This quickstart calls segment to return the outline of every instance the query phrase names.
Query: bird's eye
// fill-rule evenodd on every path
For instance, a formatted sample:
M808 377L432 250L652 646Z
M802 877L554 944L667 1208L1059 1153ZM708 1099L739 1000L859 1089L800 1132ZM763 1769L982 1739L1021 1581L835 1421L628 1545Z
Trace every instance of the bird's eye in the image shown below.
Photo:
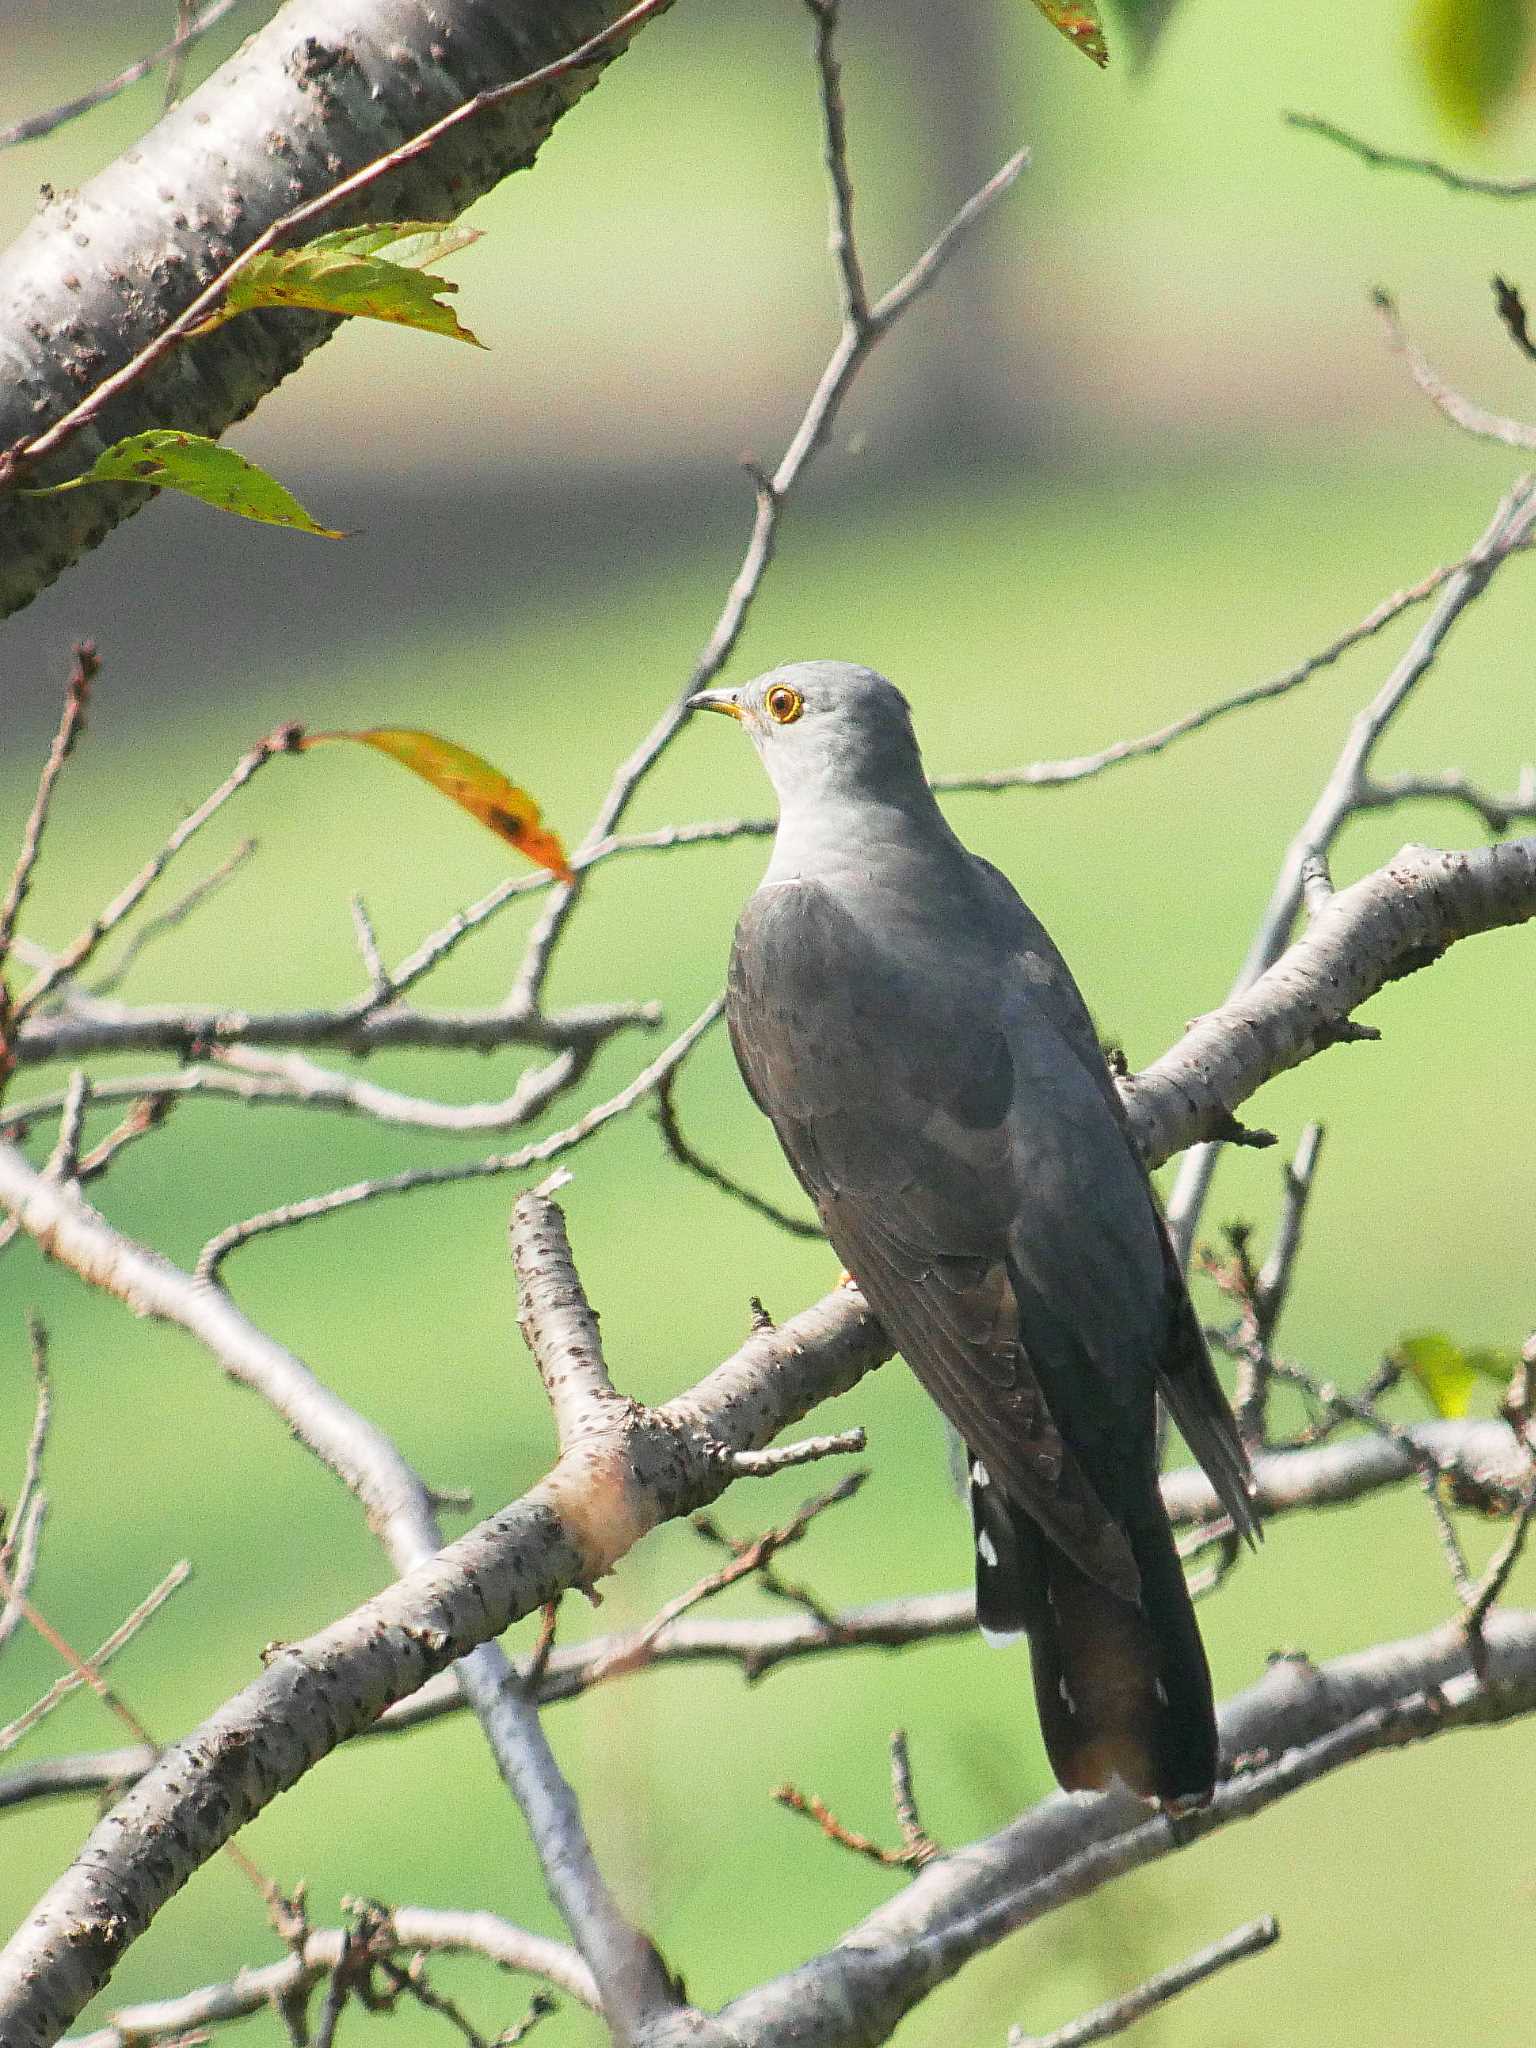
M772 687L767 693L764 701L766 709L775 722L786 724L793 722L800 716L804 708L804 700L798 691L784 683Z

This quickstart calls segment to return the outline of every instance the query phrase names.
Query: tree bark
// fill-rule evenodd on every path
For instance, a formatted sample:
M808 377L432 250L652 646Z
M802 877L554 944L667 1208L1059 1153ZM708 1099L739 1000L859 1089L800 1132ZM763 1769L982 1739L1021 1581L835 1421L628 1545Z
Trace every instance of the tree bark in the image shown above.
M0 450L38 433L141 350L235 256L283 214L399 145L478 92L511 82L563 56L625 12L623 0L352 0L290 0L277 16L131 150L81 190L54 197L0 260ZM246 314L185 347L123 393L30 480L50 483L78 473L117 438L160 426L216 436L251 409L339 324L330 316L286 310ZM363 219L452 218L513 171L528 166L556 121L595 81L610 51L590 65L462 123L323 224L328 228ZM145 501L140 491L109 487L44 498L0 498L0 616L20 608Z

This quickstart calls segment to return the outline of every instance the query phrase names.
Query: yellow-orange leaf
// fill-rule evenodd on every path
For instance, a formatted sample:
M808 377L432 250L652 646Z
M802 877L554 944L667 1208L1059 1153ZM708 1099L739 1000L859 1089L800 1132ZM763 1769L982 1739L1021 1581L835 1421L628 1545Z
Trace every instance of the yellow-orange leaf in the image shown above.
M1109 53L1097 11L1091 0L1035 0L1035 4L1056 29L1101 68L1109 62Z
M305 735L298 743L301 750L332 741L352 741L374 748L424 778L516 849L566 882L574 879L560 838L542 824L539 804L482 757L433 733L410 729L378 728Z

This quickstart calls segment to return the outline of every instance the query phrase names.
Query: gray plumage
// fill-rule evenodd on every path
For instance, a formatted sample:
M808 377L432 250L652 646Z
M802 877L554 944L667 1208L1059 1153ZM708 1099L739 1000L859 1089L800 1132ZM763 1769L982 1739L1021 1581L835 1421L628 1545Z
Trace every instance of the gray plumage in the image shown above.
M1047 1748L1060 1781L1072 1789L1120 1780L1170 1804L1208 1797L1217 1763L1209 1674L1157 1486L1154 1396L1161 1393L1239 1530L1254 1531L1246 1462L1083 999L1054 944L1002 874L959 843L928 789L905 700L883 677L849 664L809 661L692 701L736 716L754 740L780 800L772 863L736 928L726 1014L739 1066L839 1254L911 1367L964 1440L971 1460L980 1621L992 1637L1028 1633Z

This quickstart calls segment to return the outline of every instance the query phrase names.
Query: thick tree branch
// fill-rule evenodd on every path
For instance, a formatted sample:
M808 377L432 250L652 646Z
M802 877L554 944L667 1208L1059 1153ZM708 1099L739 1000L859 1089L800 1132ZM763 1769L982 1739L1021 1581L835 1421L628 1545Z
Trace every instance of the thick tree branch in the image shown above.
M655 2048L701 2039L710 2048L868 2048L888 2038L906 2012L973 1957L1056 1908L1254 1813L1349 1762L1459 1727L1484 1726L1536 1710L1536 1613L1496 1615L1490 1634L1490 1678L1485 1686L1472 1673L1462 1632L1456 1625L1314 1667L1306 1658L1281 1658L1255 1687L1226 1703L1220 1714L1224 1754L1239 1766L1221 1783L1211 1804L1175 1829L1126 1795L1053 1795L1001 1832L929 1864L900 1895L868 1916L829 1950L727 2005L709 2034L688 2036L680 2028L657 2041Z
M1407 846L1392 863L1332 897L1297 941L1250 986L1192 1025L1177 1045L1123 1086L1132 1126L1152 1165L1220 1130L1224 1118L1266 1081L1334 1042L1353 1011L1390 981L1429 964L1458 939L1536 917L1536 837L1462 853Z
M839 1332L817 1307L775 1333L760 1333L689 1395L652 1413L632 1407L570 1448L541 1485L319 1636L285 1648L255 1682L155 1765L114 1809L0 1960L0 2020L9 2048L50 2042L108 1976L116 1957L209 1854L324 1755L437 1672L467 1656L462 1677L528 1816L558 1898L566 1879L579 1894L585 1931L602 1900L586 1870L557 1860L573 1837L560 1800L570 1795L537 1748L523 1701L490 1670L479 1647L571 1586L592 1583L656 1522L710 1503L736 1475L731 1452L761 1448L816 1401L862 1373L865 1314ZM9 1148L0 1148L0 1200L19 1194L24 1223L56 1254L141 1308L182 1323L277 1406L372 1508L397 1554L406 1557L434 1530L414 1478L388 1443L214 1293L120 1239L96 1215L50 1186ZM602 1981L602 1952L586 1956Z
M321 1635L291 1649L129 1792L0 1962L0 2012L14 2017L16 2048L47 2042L106 1977L117 1955L206 1856L325 1753L435 1674L570 1586L593 1583L655 1522L713 1500L734 1474L727 1451L760 1448L817 1402L855 1382L884 1352L883 1338L857 1298L844 1290L778 1330L763 1330L691 1393L650 1414L630 1407L571 1447L540 1486ZM1327 1022L1464 934L1529 916L1536 907L1536 842L1522 841L1461 856L1411 850L1387 869L1333 898L1296 946L1248 994L1202 1021L1131 1090L1132 1122L1150 1158L1162 1157L1318 1043ZM253 1386L283 1386L283 1411L384 1520L398 1511L422 1528L392 1447L383 1438L360 1458L357 1417L340 1427L331 1396L223 1298L123 1240L82 1201L47 1181L12 1147L0 1146L0 1199L53 1254L134 1305L180 1322Z
M558 61L622 16L615 0L400 0L292 0L200 89L171 110L131 152L80 191L55 199L0 260L0 303L12 309L3 342L13 364L0 395L0 452L32 439L140 353L243 250L302 202L317 198L477 96ZM165 425L215 435L246 413L336 328L330 316L280 310L240 316L120 391L65 452L42 465L43 482L80 470L112 440ZM365 219L452 218L511 171L528 165L558 118L592 85L614 49L606 47L579 68L460 123L325 220L327 228ZM0 501L0 615L20 607L142 502L140 493L99 488L40 499L11 495Z
M860 1649L900 1650L969 1633L974 1626L974 1593L968 1588L895 1598L837 1610L825 1622L806 1610L758 1618L684 1619L626 1634L604 1634L552 1651L534 1689L541 1707L583 1695L600 1676L622 1669L626 1676L675 1663L720 1662L736 1664L750 1683L785 1664ZM1263 1455L1255 1460L1256 1504L1267 1521L1287 1513L1347 1505L1417 1476L1426 1453L1441 1469L1468 1473L1479 1487L1517 1493L1528 1470L1516 1438L1505 1423L1449 1421L1410 1426L1391 1437L1371 1435ZM0 1810L33 1801L127 1787L154 1763L154 1751L126 1747L47 1760L0 1774ZM364 1739L396 1735L463 1710L464 1702L451 1674L445 1672L360 1731ZM873 1370L888 1355L882 1334L850 1290L841 1289L821 1302L831 1339L861 1344L866 1370ZM1171 1517L1180 1528L1207 1526L1221 1506L1205 1474L1189 1465L1163 1475L1162 1488ZM852 1369L844 1356L837 1367L845 1377Z

